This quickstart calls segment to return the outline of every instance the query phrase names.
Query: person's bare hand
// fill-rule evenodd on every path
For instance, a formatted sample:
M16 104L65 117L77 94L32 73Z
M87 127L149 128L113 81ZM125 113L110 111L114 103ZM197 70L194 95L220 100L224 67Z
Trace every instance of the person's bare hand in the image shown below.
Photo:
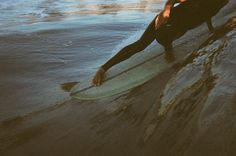
M100 86L102 83L105 75L105 71L101 66L97 71L92 80L92 84L96 86Z
M170 16L170 11L171 10L167 9L163 11L159 14L160 15L156 17L155 24L155 29L158 29L161 25L166 23L168 20Z

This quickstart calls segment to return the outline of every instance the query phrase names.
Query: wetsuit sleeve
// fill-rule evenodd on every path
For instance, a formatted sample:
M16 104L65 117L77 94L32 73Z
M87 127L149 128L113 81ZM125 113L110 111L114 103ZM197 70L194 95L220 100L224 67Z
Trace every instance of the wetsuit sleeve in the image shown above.
M102 64L102 68L106 71L113 66L129 58L133 55L138 52L138 51L127 49L130 47L128 46L126 47L119 52L109 60L103 65Z

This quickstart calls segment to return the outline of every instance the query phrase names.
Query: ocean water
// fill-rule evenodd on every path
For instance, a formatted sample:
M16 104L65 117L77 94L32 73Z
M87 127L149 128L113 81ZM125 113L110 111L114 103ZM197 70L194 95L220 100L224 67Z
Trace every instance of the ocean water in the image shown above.
M160 11L163 7L165 0L62 0L0 0L0 66L1 76L0 74L1 90L0 121L10 117L27 114L61 102L69 96L60 89L60 85L64 83L78 81L95 72L97 68L124 46L133 42L141 35L145 28Z
M1 34L6 33L11 33L15 31L25 31L29 32L34 31L51 29L70 28L76 28L86 26L99 25L112 26L116 24L120 25L129 24L133 23L134 25L142 23L147 23L151 16L159 12L163 4L163 0L132 0L128 1L122 0L58 0L39 0L35 1L31 0L9 0L7 1L2 1L0 4L0 26Z
M39 0L35 1L31 0L9 0L0 2L0 36L12 34L29 34L46 31L50 34L50 31L60 30L77 34L76 38L79 40L77 44L83 44L79 47L87 47L82 49L78 49L78 51L95 52L99 48L102 52L114 54L121 48L137 39L142 33L148 24L153 18L163 7L165 0L132 0L128 1L122 0Z

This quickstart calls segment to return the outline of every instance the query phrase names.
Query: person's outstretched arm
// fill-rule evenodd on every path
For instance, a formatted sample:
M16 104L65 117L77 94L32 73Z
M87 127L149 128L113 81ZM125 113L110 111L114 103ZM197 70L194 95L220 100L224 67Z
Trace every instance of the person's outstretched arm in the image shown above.
M165 18L160 18L159 17L159 21L153 21L154 22L155 22L154 24L151 23L145 31L140 40L138 41L137 41L132 44L131 44L124 48L114 56L98 69L94 76L92 80L92 83L96 86L102 85L101 84L104 78L105 73L108 69L116 64L121 62L127 59L136 53L140 51L141 51L152 42L155 38L154 28L155 23L160 24L162 24L164 19L164 20L170 16L170 11L172 7L173 7L175 3L179 3L186 0L168 0L166 4L165 3L164 11L158 16L162 16Z
M143 44L142 42L136 41L136 43L134 43L128 46L119 52L109 60L103 65L100 68L103 70L101 71L106 71L111 67L116 64L121 62L127 59L136 53L144 49L142 48L138 48L143 46L138 46L138 44ZM161 12L159 16L161 16L159 19L157 16L155 23L155 27L159 27L157 25L164 23L164 20L169 18L170 14L170 12L175 3L179 3L184 0L167 0L167 1L162 12ZM151 28L147 28L146 32L147 31L154 33L156 33L155 32L151 30L147 30ZM144 39L145 40L147 40L147 37L140 37ZM146 33L144 32L143 36L148 36L144 34ZM137 49L142 49L140 50L135 50ZM149 36L151 36L150 34Z

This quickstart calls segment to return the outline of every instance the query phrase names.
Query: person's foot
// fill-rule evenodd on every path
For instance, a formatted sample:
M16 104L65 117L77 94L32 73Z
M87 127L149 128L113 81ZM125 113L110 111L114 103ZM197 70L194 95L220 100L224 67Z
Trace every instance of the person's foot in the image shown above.
M173 49L170 50L166 51L165 52L165 60L169 63L171 63L175 61L175 56L173 52Z
M168 44L164 46L166 52L173 51L173 47L172 44Z
M209 32L212 33L216 32L215 31L215 28L213 27L211 28L209 28Z

